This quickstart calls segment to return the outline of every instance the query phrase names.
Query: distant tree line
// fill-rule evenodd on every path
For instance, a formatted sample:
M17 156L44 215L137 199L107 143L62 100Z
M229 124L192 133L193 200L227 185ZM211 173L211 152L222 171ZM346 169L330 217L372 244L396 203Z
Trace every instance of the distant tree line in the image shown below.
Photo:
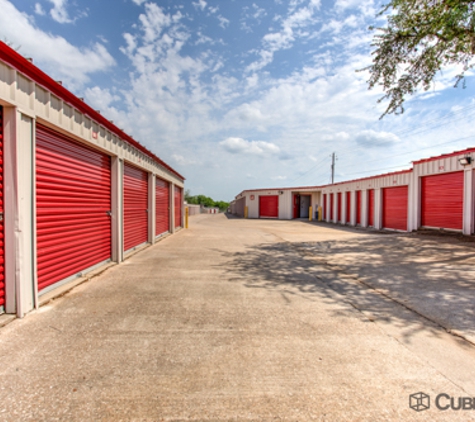
M211 208L216 207L220 209L220 211L225 211L229 207L229 203L224 201L215 201L211 198L204 195L191 196L189 190L185 190L185 201L189 204L193 204L202 205Z

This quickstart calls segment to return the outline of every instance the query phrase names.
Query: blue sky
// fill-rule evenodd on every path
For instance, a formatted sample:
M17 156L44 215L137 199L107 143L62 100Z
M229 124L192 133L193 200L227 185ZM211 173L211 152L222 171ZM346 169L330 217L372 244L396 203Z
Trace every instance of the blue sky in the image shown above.
M336 180L341 181L407 168L413 160L475 145L474 129L475 107L473 77L468 77L466 89L453 89L456 67L443 71L430 91L421 93L408 101L404 115L379 118L385 106L376 103L382 92L367 89L365 72L355 72L371 63L369 25L385 23L374 19L381 3L370 0L188 0L100 0L0 0L0 39L9 41L22 55L34 58L34 63L102 113L183 174L191 194L204 194L217 199L230 200L243 189L327 184L330 177L330 153L337 153Z

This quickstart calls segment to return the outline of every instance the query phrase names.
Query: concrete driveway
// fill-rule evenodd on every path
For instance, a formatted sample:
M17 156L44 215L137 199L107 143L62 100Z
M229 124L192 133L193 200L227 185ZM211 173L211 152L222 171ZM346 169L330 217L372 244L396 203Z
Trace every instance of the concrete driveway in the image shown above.
M435 397L442 392L454 398L475 396L475 347L461 337L448 333L443 321L470 337L473 318L473 245L408 235L383 235L302 222L229 219L222 215L193 216L190 227L141 252L31 314L0 329L0 419L8 421L27 420L140 420L323 420L328 421L475 420L475 410L437 410ZM420 392L430 395L431 408L417 412L409 408L409 394Z

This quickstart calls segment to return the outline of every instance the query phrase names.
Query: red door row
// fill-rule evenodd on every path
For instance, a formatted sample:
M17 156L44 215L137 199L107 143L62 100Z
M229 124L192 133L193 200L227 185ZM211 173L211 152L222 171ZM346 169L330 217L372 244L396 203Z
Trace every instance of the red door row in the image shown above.
M95 265L110 259L112 250L111 239L111 158L102 152L85 146L66 136L41 125L37 125L36 136L36 199L38 288L40 292L52 285L75 275ZM123 186L124 251L148 241L148 173L127 163L124 165ZM170 187L168 182L157 179L156 188L156 234L163 234L169 230L169 209ZM5 301L3 275L3 222L0 220L0 308ZM176 188L179 193L180 203L175 202L177 209L177 225L181 225L181 188ZM2 189L0 189L0 212L3 212ZM0 171L2 161L0 156Z
M268 195L264 196L259 196L259 218L278 218L278 195Z

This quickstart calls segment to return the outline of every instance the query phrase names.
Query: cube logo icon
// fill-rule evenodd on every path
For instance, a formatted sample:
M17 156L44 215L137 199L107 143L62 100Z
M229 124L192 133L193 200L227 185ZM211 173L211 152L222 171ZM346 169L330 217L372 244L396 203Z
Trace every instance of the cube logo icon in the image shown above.
M418 412L429 409L430 407L430 396L422 392L417 392L419 393L411 394L409 397L409 407L414 410Z

